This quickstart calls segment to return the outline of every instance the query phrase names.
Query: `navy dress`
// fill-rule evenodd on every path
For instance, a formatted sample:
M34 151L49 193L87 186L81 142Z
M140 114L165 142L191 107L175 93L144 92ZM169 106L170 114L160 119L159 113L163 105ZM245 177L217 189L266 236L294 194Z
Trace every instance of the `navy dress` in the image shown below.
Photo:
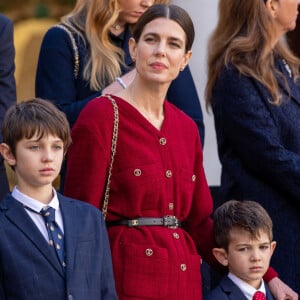
M0 14L0 143L2 142L2 138L1 129L4 116L8 108L16 102L16 88L14 75L15 69L14 59L15 57L15 52L13 38L13 22L4 15ZM9 187L4 164L2 156L0 154L0 201L9 190Z
M56 27L52 27L47 32L42 42L38 62L36 77L36 96L47 99L55 103L61 110L65 112L72 128L80 112L85 105L92 99L102 94L101 91L92 91L89 86L89 83L83 79L84 60L89 47L84 45L84 40L77 35L74 35L79 52L79 75L76 80L74 76L74 52L69 35L63 30ZM203 146L204 138L204 129L203 118L200 103L192 76L188 67L172 82L167 95L167 99L191 117L197 124ZM125 32L119 36L110 36L113 43L124 50L125 54L125 63L127 67L122 70L123 74L133 68L133 62L129 54L128 41L131 35L127 27Z
M280 278L300 294L300 212L299 208L300 200L300 85L294 83L282 59L277 59L276 67L283 72L289 85L289 90L285 87L282 79L278 79L284 102L280 106L274 105L270 102L271 96L264 86L252 78L240 75L234 67L230 66L221 71L213 91L212 100L219 155L222 166L221 185L221 202L231 199L259 201L269 213L274 223L274 239L278 242L270 264L279 274Z

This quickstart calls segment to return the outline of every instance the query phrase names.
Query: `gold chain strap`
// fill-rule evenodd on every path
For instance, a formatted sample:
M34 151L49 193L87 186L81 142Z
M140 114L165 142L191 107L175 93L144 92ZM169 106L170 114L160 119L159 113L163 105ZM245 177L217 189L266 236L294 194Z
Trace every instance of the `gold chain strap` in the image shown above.
M109 167L108 174L107 182L105 191L103 207L102 208L102 213L105 221L108 207L109 195L111 178L114 159L116 152L116 148L118 135L119 115L118 111L118 107L115 100L109 95L105 95L111 102L113 106L114 112L114 118L113 131L111 149L111 158Z
M72 46L74 53L74 78L76 79L78 78L79 70L79 63L80 61L78 48L74 37L72 33L69 28L62 24L57 24L52 27L56 27L61 29L65 31L69 36L70 40L72 44Z

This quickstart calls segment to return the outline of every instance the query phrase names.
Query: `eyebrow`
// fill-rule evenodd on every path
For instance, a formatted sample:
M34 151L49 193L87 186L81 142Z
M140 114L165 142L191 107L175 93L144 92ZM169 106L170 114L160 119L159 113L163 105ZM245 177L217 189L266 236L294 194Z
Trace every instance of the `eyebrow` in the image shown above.
M180 38L174 36L170 36L169 38L168 36L168 40L179 41L177 42L184 43L184 41ZM144 37L147 37L149 35L157 37L161 37L160 36L158 33L154 32L149 32L145 34Z

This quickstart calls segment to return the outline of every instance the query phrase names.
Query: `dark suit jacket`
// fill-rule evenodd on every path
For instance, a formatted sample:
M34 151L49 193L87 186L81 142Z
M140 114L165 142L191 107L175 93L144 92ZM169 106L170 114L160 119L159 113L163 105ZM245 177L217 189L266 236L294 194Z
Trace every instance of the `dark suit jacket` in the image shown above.
M247 300L247 299L240 289L230 278L226 276L221 281L217 287L215 288L204 297L204 300ZM274 299L267 285L265 285L266 289L266 299L269 300L274 300Z
M279 84L283 98L282 106L274 105L270 102L271 96L264 86L252 78L240 75L238 71L231 66L222 70L214 88L212 100L219 155L222 166L221 189L221 202L234 198L238 200L251 200L258 201L269 212L274 224L274 238L277 242L277 247L272 257L271 264L280 275L282 280L300 293L300 261L299 257L300 225L300 91L300 83L293 83L282 60L278 59L275 66L284 73L290 88L290 96L282 80L278 78Z
M63 300L67 299L78 300L98 300L103 299L112 300L117 299L114 282L109 244L105 224L100 211L93 207L80 201L71 199L58 194L64 224L66 259L66 268L65 273L48 244L21 204L9 194L0 202L0 300Z
M16 102L16 90L14 74L15 68L14 62L15 54L13 39L13 25L12 21L5 16L0 13L0 144L2 141L2 136L1 131L3 119L6 111L10 106ZM8 191L8 184L7 180L4 166L2 157L0 154L0 198L1 200Z

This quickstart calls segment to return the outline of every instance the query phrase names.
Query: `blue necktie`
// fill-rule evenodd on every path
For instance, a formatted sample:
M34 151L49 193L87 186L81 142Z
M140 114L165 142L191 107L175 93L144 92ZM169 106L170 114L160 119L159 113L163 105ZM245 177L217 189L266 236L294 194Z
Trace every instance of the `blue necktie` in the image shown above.
M41 211L41 215L42 215L45 221L47 230L48 232L49 239L49 243L50 247L53 247L56 254L59 260L63 267L65 267L64 254L64 236L61 230L55 221L55 209L51 207L46 208L48 209L43 208Z

